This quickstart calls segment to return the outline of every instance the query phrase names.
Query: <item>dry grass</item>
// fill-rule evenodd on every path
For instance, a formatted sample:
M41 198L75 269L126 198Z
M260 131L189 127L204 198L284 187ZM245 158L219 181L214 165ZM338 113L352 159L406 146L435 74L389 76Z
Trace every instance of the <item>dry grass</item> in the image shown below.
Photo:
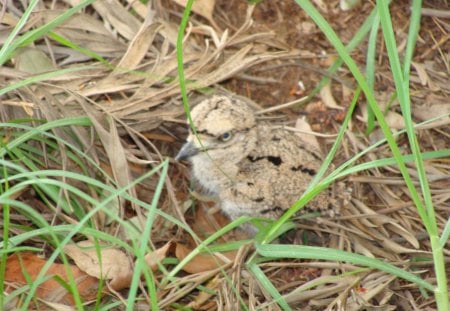
M72 127L72 134L57 129L55 134L78 146L112 177L118 187L127 185L145 172L176 152L185 134L185 119L177 75L176 38L182 9L173 3L153 0L151 9L137 1L97 1L53 30L52 35L16 52L11 62L0 68L2 89L31 75L64 68L89 67L65 74L61 73L3 94L0 112L2 123L17 119L44 119L50 121L87 115L92 121L93 127ZM292 66L304 73L309 83L317 83L322 76L324 59L315 58L303 50L293 49L288 39L269 29L271 21L252 21L252 17L264 16L269 8L282 6L265 3L253 10L235 12L241 20L227 20L226 3L218 3L215 12L217 26L212 27L199 15L192 15L183 46L185 75L191 102L201 97L225 86L271 107L275 97L289 98L296 80L280 83L270 73L292 78ZM348 177L341 182L353 190L352 198L336 218L299 221L297 235L288 238L290 242L310 244L358 253L368 257L380 258L406 270L413 271L430 283L435 283L429 239L397 167L393 165L368 169ZM432 310L436 308L432 295L425 297L418 286L386 273L337 262L265 259L260 268L294 310L368 310L375 307L384 310ZM219 269L194 272L181 272L166 283L160 282L167 273L155 272L159 309L176 309L184 306L199 310L281 310L246 266L247 259L255 254L253 247L246 243L231 257L221 259L228 264ZM449 38L448 17L433 16L423 22L424 33L434 41L429 45L419 39L412 77L413 120L423 122L449 111ZM170 168L158 209L195 228L196 235L210 229L200 228L193 204L189 205L188 176L186 168L170 159ZM450 165L447 158L425 160L439 229L441 233L450 215ZM381 137L379 131L365 137L364 105L362 101L335 161L336 165L364 150ZM339 124L341 110L326 107L328 99L322 92L302 113L307 113L314 130L334 134ZM156 248L168 242L192 244L198 241L178 225L163 217L157 217L153 224L150 244ZM421 127L418 131L422 151L443 150L450 145L448 117ZM31 188L25 188L16 199L29 202L50 221L59 224L78 222L77 216L60 210L55 214ZM52 19L73 2L67 1L43 2L24 27L23 33ZM55 168L80 172L80 166L70 160L62 147L59 152L46 153L45 144L36 144L42 155L40 169ZM334 77L333 88L329 90L344 109L349 105L348 88L354 84L345 68ZM155 175L130 190L130 194L150 203L160 175ZM99 213L93 218L97 229L126 240L127 236L117 222L109 223L104 214ZM394 89L386 63L380 56L377 76L380 96ZM119 202L118 215L126 220L147 215L147 211L134 204ZM389 148L383 145L363 155L357 163L392 157ZM3 20L6 31L13 26L22 6L9 3ZM397 106L394 101L388 121L393 128L404 126L398 120ZM42 239L36 238L25 243L51 253L52 249ZM223 225L223 218L211 218L207 212L201 222L213 227ZM13 209L10 223L32 225ZM92 163L86 163L91 176L107 180ZM400 135L396 143L409 154L407 139ZM139 294L144 310L151 304L143 289ZM299 110L285 110L290 120L298 118ZM112 300L127 299L124 291L111 296ZM450 243L444 251L446 262L450 261ZM57 36L71 42L73 46L63 46ZM14 228L9 236L24 233L20 228ZM311 42L313 46L322 46L321 38ZM236 240L232 235L222 238L221 242ZM92 190L82 184L74 185L87 192ZM360 50L353 55L356 60L364 57ZM321 138L328 147L334 138ZM365 4L360 12L366 12L369 4ZM209 208L204 204L197 204L199 209ZM410 173L415 174L414 166L409 165ZM306 58L313 59L308 68ZM400 40L405 32L397 32Z

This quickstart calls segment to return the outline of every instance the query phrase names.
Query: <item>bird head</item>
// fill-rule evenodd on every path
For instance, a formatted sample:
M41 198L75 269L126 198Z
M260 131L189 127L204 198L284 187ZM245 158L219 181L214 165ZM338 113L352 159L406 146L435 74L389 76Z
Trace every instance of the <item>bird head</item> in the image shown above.
M256 132L256 123L254 112L246 102L235 98L222 96L213 96L213 97L203 101L193 108L191 112L191 116L195 133L191 128L187 141L183 146L176 157L177 160L190 160L215 161L219 164L224 162L231 163L237 163L243 158L247 156L255 146L257 137Z

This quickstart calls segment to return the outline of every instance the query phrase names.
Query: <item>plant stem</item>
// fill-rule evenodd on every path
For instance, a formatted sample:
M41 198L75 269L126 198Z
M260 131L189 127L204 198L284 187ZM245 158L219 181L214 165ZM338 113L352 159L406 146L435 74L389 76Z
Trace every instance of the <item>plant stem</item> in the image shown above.
M443 252L443 248L440 244L439 240L439 236L433 234L430 238L434 264L434 268L436 276L437 283L437 287L434 291L438 310L442 311L446 311L450 310L448 292L448 288L444 257Z

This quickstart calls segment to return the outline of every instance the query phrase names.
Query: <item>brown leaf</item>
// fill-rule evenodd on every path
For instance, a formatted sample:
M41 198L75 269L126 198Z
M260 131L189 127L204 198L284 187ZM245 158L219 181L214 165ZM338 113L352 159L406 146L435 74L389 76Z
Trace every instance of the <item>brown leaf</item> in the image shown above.
M394 111L388 111L385 117L385 119L389 127L393 129L397 129L399 130L405 128L405 124L404 119L400 114Z
M207 271L222 267L226 264L225 260L213 254L203 253L196 256L189 262L183 267L183 270L189 273L193 274ZM192 251L192 249L182 244L177 243L175 253L176 257L181 261ZM237 251L232 251L228 252L224 252L223 255L231 261L236 257Z
M71 257L79 268L88 274L94 277L110 280L110 286L115 290L119 290L128 287L131 281L133 272L132 265L127 255L120 250L112 247L106 248L101 244L100 253L101 258L98 257L97 250L94 243L88 240L73 244L67 245L63 248L67 255Z
M446 103L433 102L432 104L420 106L416 106L412 111L413 116L417 118L422 121L426 121L435 118L443 117L439 120L435 121L436 122L444 121L448 123L450 111L450 104Z
M132 14L117 0L99 0L93 2L92 6L94 7L98 14L100 14L104 21L110 23L113 28L128 40L132 39L138 31L140 24L139 20Z
M320 96L322 100L322 101L327 107L335 109L340 109L340 110L344 109L344 108L338 105L335 100L332 94L331 85L332 84L328 83L320 90Z
M195 310L199 310L204 304L208 304L208 302L211 302L211 298L215 295L212 293L214 293L221 281L220 275L218 273L214 278L210 280L206 286L209 290L210 291L203 290L197 295L196 295L194 300L189 303L187 307L191 308ZM203 310L208 310L205 308L203 308Z
M23 253L15 253L8 257L6 264L5 278L3 282L22 286L28 284L27 277L32 281L36 280L38 275L47 261L33 253L29 252ZM98 289L98 280L88 275L76 266L70 266L68 267L63 264L53 263L45 274L47 276L58 276L67 282L69 279L65 270L69 268L77 284L78 291L82 299L86 301L95 299ZM38 286L36 293L38 298L51 302L70 304L74 304L73 296L69 293L52 277Z
M112 118L108 118L109 124L105 126L96 118L96 114L92 107L87 105L82 105L86 113L90 118L105 149L110 161L113 175L119 186L124 187L131 183L131 176L124 147L122 146L121 139L118 133L117 127Z
M318 150L320 150L320 146L317 139L313 134L309 135L304 133L296 133L305 144L313 146ZM303 132L313 132L310 125L305 118L298 118L296 121L295 128Z
M54 70L55 68L50 58L42 51L36 48L26 47L28 48L22 48L17 51L14 59L16 68L21 71L33 74L37 74Z
M207 19L215 29L220 29L215 22L213 18L213 13L215 5L215 0L197 0L193 2L192 11L197 14ZM187 2L187 0L174 0L176 3L184 7L186 6Z
M147 23L143 23L143 24L136 35L130 43L128 47L127 51L119 63L116 71L128 70L135 69L137 66L145 56L148 50L153 43L154 38L158 31L162 26L160 23L156 23L149 25Z
M162 260L166 258L167 251L168 251L172 244L171 240L165 244L165 245L158 249L153 252L149 253L144 257L146 262L148 265L152 270L152 271L156 271L158 269L158 265Z

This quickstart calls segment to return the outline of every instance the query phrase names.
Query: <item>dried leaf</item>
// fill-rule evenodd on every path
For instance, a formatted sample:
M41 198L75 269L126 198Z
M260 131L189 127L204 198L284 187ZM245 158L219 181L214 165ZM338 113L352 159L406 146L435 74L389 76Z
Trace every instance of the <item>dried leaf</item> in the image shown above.
M42 299L42 303L46 305L52 309L52 310L59 311L75 311L78 310L74 307L59 303L50 302L43 300Z
M416 62L412 62L412 64L415 69L417 73L421 83L423 86L427 85L428 81L429 81L429 77L427 73L424 65Z
M135 36L139 29L140 23L136 17L130 12L117 0L98 0L94 1L92 5L98 13L102 16L103 20L111 24L114 29L127 39L130 40Z
M131 175L126 157L126 154L121 142L121 140L117 131L117 126L110 117L109 120L109 130L105 129L102 124L98 121L94 112L90 106L83 105L93 124L101 141L108 155L114 177L120 187L125 187L131 183Z
M204 253L196 256L182 268L185 271L193 274L212 270L223 266L227 263L218 256L214 256L214 254L208 254ZM176 257L181 261L192 251L192 249L182 244L177 243L175 253ZM236 251L232 251L223 253L223 255L231 261L234 259L237 253Z
M297 133L297 137L298 135L302 141L307 145L314 146L317 150L321 150L318 142L316 137L312 134L310 135L306 134L304 134L309 132L311 133L313 132L310 125L304 117L300 118L299 117L296 121L295 128L303 132L304 133Z
M322 100L325 105L326 106L330 108L343 110L344 108L338 105L335 100L332 94L331 85L332 84L328 83L321 89L320 94Z
M209 290L210 291L203 290L197 295L195 296L194 300L189 303L187 307L196 310L198 310L214 296L214 292L217 287L220 283L221 281L220 276L218 273L213 279L208 282L206 286Z
M325 2L322 0L312 0L314 4L315 3L316 4L320 11L324 12L322 13L327 13L328 11L327 2Z
M167 251L168 251L172 244L171 240L165 244L165 245L158 249L153 252L146 254L144 258L149 267L154 271L158 270L158 265L162 260L166 258Z
M135 69L137 66L145 56L153 42L154 38L158 31L162 26L160 23L155 23L151 25L147 25L147 23L143 23L143 24L136 35L130 43L128 47L127 51L119 63L116 71L127 70Z
M151 3L152 2L148 2L147 6L139 1L131 0L127 0L127 2L133 9L133 11L143 18L144 18L148 15L149 7Z
M341 10L346 11L350 10L360 5L361 4L361 0L340 0L340 6Z
M412 111L413 116L421 121L425 121L431 119L446 116L441 120L446 120L448 121L450 117L450 105L447 103L433 103L429 105L425 105L418 107L416 106Z
M110 285L113 289L118 290L128 287L131 281L133 271L131 262L126 254L120 250L115 248L106 248L102 245L100 245L100 259L98 256L94 242L87 240L75 244L65 245L64 250L75 262L77 266L88 274L99 279L102 278L109 280L111 280Z
M405 126L404 119L399 113L392 111L388 111L385 117L385 119L388 125L391 129L395 129L399 130L404 128Z
M24 285L28 284L27 278L35 280L47 261L30 252L24 253L15 253L8 257L6 264L6 268L4 282L9 283L15 283L20 285ZM68 282L69 279L65 270L69 268L77 284L78 291L81 297L84 301L95 299L98 289L98 279L88 275L76 266L71 266L67 267L63 264L53 263L45 275L50 276L57 276ZM73 305L74 301L72 295L67 292L53 277L38 286L36 293L37 297L46 301Z
M215 5L215 0L197 0L193 2L192 10L193 12L207 19L215 29L219 29L213 18L213 13ZM174 1L178 4L184 7L186 7L187 1L188 0L172 0Z
M19 70L27 73L36 74L40 73L47 72L54 70L55 68L51 60L44 52L40 50L35 48L28 47L26 48L22 48L17 51L14 59L15 63L15 67Z

